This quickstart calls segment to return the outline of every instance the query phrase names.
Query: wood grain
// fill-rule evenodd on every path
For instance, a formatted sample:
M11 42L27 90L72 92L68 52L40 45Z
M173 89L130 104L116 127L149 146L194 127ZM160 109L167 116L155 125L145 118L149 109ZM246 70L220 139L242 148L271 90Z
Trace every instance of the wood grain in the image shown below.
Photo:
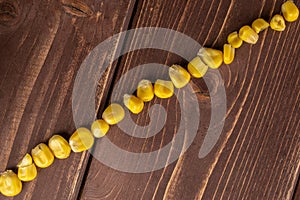
M0 58L1 62L0 69L0 103L1 107L0 114L0 147L0 171L14 168L20 159L36 145L41 142L46 142L55 133L63 134L67 139L75 129L72 116L72 90L77 71L83 60L96 45L108 37L127 28L133 7L134 1L111 2L107 1L70 1L66 2L54 1L12 1L0 0ZM73 154L68 160L56 160L54 164L45 170L39 170L38 178L32 182L24 184L24 188L21 194L13 199L76 199L88 159L89 153ZM106 93L108 86L115 67L115 64L106 73L104 84L98 86L104 89L98 93L98 104ZM76 11L66 10L66 5L72 5ZM85 17L78 16L78 12L85 13ZM1 195L0 199L5 198Z
M299 180L300 154L300 99L300 89L299 44L300 22L288 23L285 31L281 33L268 30L260 34L260 41L255 45L244 44L237 52L236 59L230 66L224 65L219 69L225 84L227 99L227 110L224 129L216 145L207 157L199 159L198 154L209 126L212 106L209 92L203 79L192 79L192 84L198 100L201 113L198 132L191 146L177 161L162 169L147 173L127 173L115 170L103 164L88 154L72 154L68 160L56 160L52 166L44 170L40 170L37 180L25 184L22 193L13 199L170 199L299 199L299 182L296 190L296 184ZM93 48L107 38L126 29L151 26L167 28L181 32L194 39L202 45L221 49L229 33L261 16L268 20L273 15L280 12L280 6L284 0L261 1L245 0L198 1L194 0L153 1L107 0L102 1L64 0L60 1L0 0L0 142L0 171L14 168L19 160L36 145L41 142L46 142L54 133L59 133L68 138L75 128L72 116L72 89L77 72L84 59ZM164 106L168 114L165 127L154 136L144 139L129 136L116 126L111 128L108 138L119 147L132 152L149 152L160 149L171 141L176 135L182 111L176 98L165 100L158 99L146 104L143 112L137 116L129 115L140 126L150 123L149 110L155 103ZM166 51L151 49L144 49L128 53L110 67L99 81L96 100L98 118L110 100L112 91L118 80L127 72L137 66L148 63L160 63L168 66L175 63L185 66L188 60ZM207 76L210 83L217 88L220 80L211 71ZM138 47L129 40L124 43L117 40L116 47ZM132 79L132 84L141 78L137 73ZM160 71L155 71L151 78L160 77ZM165 39L171 43L176 39L166 35ZM101 140L98 140L95 151L101 147ZM122 93L116 96L121 101ZM0 199L12 199L1 196ZM156 113L159 118L163 113ZM81 125L88 125L83 120ZM190 130L185 131L189 136Z
M93 158L88 173L80 199L291 199L299 176L300 147L299 126L300 113L299 86L299 30L300 23L296 23L287 24L287 29L281 33L270 30L261 33L259 43L253 46L245 44L238 50L234 63L229 66L223 65L220 69L226 87L227 103L227 111L225 125L220 139L210 154L202 160L197 157L209 124L211 111L210 98L202 94L203 89L197 89L201 113L198 134L187 152L174 163L160 170L139 174L125 173L110 168ZM168 28L179 31L193 38L203 45L218 48L222 48L228 34L246 24L250 24L255 19L261 16L268 20L276 13L280 12L280 6L283 1L212 1L208 2L188 0L184 1L180 0L170 2L156 1L139 1L137 11L134 17L132 28L149 26ZM180 109L175 98L168 100L157 99L146 105L146 110L137 116L130 116L138 125L145 125L150 122L146 112L154 103L163 105L169 114L164 128L153 137L145 139L138 139L127 135L117 127L112 127L108 138L119 147L132 152L150 152L166 145L175 135L180 120ZM147 63L159 63L169 65L176 63L187 65L186 59L167 52L150 49L133 51L122 58L114 83L132 68ZM205 88L203 80L193 79L194 87ZM133 82L141 77L137 75L131 78ZM95 150L101 149L101 140ZM211 81L218 84L212 75ZM139 46L128 41L128 45ZM171 42L174 38L165 38Z

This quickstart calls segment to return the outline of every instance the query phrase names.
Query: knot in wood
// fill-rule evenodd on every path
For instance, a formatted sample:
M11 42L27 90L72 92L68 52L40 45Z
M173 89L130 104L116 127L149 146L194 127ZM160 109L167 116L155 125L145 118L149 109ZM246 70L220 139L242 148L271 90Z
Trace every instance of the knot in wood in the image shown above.
M9 26L14 25L17 20L18 15L19 17L19 9L16 2L14 1L2 1L0 0L0 24L2 25Z

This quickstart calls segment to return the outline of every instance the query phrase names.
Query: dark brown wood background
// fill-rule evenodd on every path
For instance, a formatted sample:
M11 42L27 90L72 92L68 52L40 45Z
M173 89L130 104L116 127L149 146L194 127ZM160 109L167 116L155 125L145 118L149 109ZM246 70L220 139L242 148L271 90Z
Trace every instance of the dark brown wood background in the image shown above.
M187 152L175 162L161 170L140 174L123 173L105 166L87 153L73 154L66 160L58 160L50 167L39 171L38 178L30 183L25 183L22 193L13 199L126 199L257 199L300 199L299 169L300 165L300 47L299 43L300 25L299 21L287 24L286 30L282 33L268 30L260 34L259 42L255 45L245 44L237 51L235 61L229 66L223 65L219 70L225 82L227 99L227 113L224 128L220 139L210 154L203 159L198 159L198 153L207 129L210 117L210 99L203 79L192 80L200 104L201 116L198 134ZM76 74L82 62L91 50L107 38L122 31L138 27L163 27L181 32L193 38L202 45L222 48L229 33L261 16L268 20L273 15L280 12L280 7L284 0L270 0L266 1L244 0L199 1L195 0L106 0L88 1L66 0L60 1L0 0L0 171L7 169L14 169L19 160L36 145L41 142L46 142L54 133L59 133L68 138L75 129L72 114L72 90ZM94 112L101 113L109 101L112 88L118 79L130 69L141 64L154 62L169 65L176 63L186 65L187 61L171 53L148 49L129 53L122 57L109 68L100 83L96 101L99 109ZM163 130L154 137L143 140L129 137L116 127L112 127L108 137L117 145L130 151L139 152L150 151L158 148L171 140L178 125L176 116L180 114L176 99L166 100L155 99L154 103L160 103L172 114ZM140 125L147 122L147 109L135 119ZM150 108L153 103L148 103L145 108ZM127 45L119 42L118 46ZM1 196L0 199L11 199ZM299 7L300 2L295 1Z

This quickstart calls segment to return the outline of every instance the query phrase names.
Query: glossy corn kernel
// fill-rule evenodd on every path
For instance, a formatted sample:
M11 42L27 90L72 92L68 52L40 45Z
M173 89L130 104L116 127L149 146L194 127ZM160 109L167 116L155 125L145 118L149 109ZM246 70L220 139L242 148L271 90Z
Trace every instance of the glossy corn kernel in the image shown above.
M20 166L27 166L32 164L33 162L31 155L27 153L23 158L18 164L18 168Z
M19 162L17 166L18 166L18 178L22 181L26 182L27 181L31 181L36 178L37 174L37 170L35 165L32 160L32 157L28 154L26 154L23 159Z
M235 49L229 44L225 44L223 48L224 62L225 64L229 64L232 63L235 55Z
M252 25L252 29L257 33L259 33L264 30L268 28L269 27L269 23L264 20L265 19L259 18L257 19L254 21L253 21Z
M239 39L239 36L237 32L235 31L228 35L227 40L230 45L235 48L238 48L242 45L243 41L240 37Z
M94 138L91 132L86 128L78 128L72 135L69 140L69 143L73 152L82 152L89 149L93 146L94 142Z
M20 180L26 182L31 181L35 179L37 175L37 170L35 165L34 163L28 166L22 167L20 167L18 169L18 176Z
M48 143L49 148L51 149L55 157L59 159L65 159L69 157L71 152L71 148L67 140L62 137L63 136L57 135L55 135L51 137Z
M125 94L123 98L124 105L133 113L136 114L140 113L143 110L144 106L144 102L140 99L133 95L131 95Z
M148 80L142 80L138 83L137 92L137 97L144 101L144 102L148 102L152 100L154 97L154 91L152 83Z
M102 117L108 124L113 125L118 123L122 120L123 120L125 116L125 112L122 106L118 104L114 103L110 104L105 110L102 115Z
M188 70L191 75L196 78L200 78L204 76L206 73L208 69L208 66L202 61L200 57L197 56L191 60L188 65Z
M277 15L273 16L270 22L270 26L273 30L278 31L284 31L286 26L285 23L284 19L281 15L275 14Z
M46 144L42 143L38 145L33 149L31 151L31 155L36 166L40 167L41 168L45 168L50 166L54 161L54 156L52 152Z
M256 44L259 38L258 34L249 26L247 25L245 26L243 26L239 31L239 38L240 38L247 43L254 44Z
M54 156L53 154L47 145L43 143L42 143L38 145L33 149L31 151L31 155L34 161L35 165L41 168L45 168L50 166L54 161Z
M154 86L154 92L157 97L162 98L167 98L171 97L174 93L174 87L172 82L171 81L167 81L158 79L155 83Z
M213 69L217 69L216 68L220 67L223 62L223 55L222 51L210 48L201 48L198 53L198 55L206 65L209 65L207 66Z
M105 136L107 132L108 132L110 127L108 126L110 125L103 120L101 119L98 120L94 121L92 125L91 126L91 130L94 136L94 137L99 138Z
M169 69L169 76L171 80L176 88L181 88L187 85L190 80L190 75L187 70L186 70L182 67L178 65L172 65Z
M22 188L22 183L16 174L11 170L8 170L0 174L0 192L5 196L11 197L14 196L18 195L21 192Z
M299 16L299 10L293 1L286 1L286 2L282 4L281 9L281 10L286 21L291 22L293 22L297 20Z

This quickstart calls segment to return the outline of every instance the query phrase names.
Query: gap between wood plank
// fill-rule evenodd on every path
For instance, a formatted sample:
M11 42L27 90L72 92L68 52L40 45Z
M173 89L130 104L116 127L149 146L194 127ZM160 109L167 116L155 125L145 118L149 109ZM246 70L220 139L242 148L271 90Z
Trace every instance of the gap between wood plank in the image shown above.
M298 178L294 190L292 198L292 200L299 200L300 196L300 175L299 173Z
M82 196L85 184L88 176L91 165L92 159L93 161L93 155L92 157L90 152L87 156L88 161L86 166L84 174L82 180L81 185L78 192L77 197L76 199L80 200ZM140 1L138 0L136 0L133 7L128 25L126 29L123 30L126 31L130 29L131 28L136 15L136 12L138 9ZM116 80L116 76L113 76L110 83L108 87L108 92L106 97L103 101L105 104L106 107L109 103L110 98L112 94L114 83ZM117 75L117 72L121 65L121 60L122 62L123 55L117 59L117 63L113 73L113 75ZM126 34L123 44L117 44L123 47L120 48L123 50L125 45L126 45L126 40L127 36ZM95 112L97 112L97 116L98 114L103 111L100 109ZM94 146L93 149L92 148L91 152L94 152Z

